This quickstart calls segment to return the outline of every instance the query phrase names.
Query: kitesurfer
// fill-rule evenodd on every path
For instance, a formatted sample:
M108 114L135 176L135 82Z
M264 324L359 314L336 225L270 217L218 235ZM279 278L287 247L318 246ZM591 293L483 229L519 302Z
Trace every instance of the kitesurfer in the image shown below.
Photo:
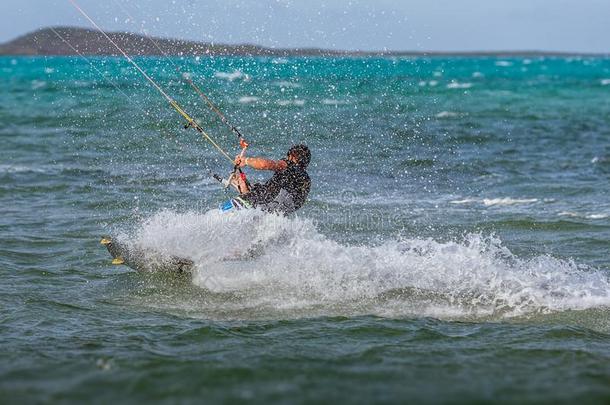
M269 170L274 171L273 176L266 182L262 184L255 184L250 186L243 175L234 176L233 182L241 195L221 206L221 210L229 210L233 208L259 208L265 211L289 214L299 209L304 203L310 190L311 182L310 178L306 171L311 159L311 153L307 145L299 144L291 147L287 153L286 158L275 160L259 157L244 157L240 155L235 158L235 165L239 168L250 167L256 170Z

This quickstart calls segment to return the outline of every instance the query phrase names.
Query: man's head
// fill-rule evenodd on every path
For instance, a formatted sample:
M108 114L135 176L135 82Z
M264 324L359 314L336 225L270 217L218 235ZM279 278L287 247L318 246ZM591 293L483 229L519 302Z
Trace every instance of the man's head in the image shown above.
M309 149L306 145L302 144L298 144L291 147L288 152L287 156L291 160L298 165L304 168L306 168L310 162L311 158L311 153Z

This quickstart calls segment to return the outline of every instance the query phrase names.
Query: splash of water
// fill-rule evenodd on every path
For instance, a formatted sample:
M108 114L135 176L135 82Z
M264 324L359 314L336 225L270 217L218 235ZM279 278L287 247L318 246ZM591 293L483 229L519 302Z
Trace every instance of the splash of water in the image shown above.
M387 241L375 246L351 246L341 244L321 234L311 221L300 218L286 218L249 210L228 215L213 211L203 214L193 212L181 213L163 211L143 221L131 237L132 243L165 254L191 258L197 265L191 282L206 295L205 306L200 302L189 302L189 311L200 311L203 316L212 316L220 310L228 317L297 317L304 316L373 314L385 316L431 316L446 319L482 318L496 319L561 311L610 306L610 281L603 271L547 255L524 258L516 256L496 237L471 234L459 241L445 242L418 238Z

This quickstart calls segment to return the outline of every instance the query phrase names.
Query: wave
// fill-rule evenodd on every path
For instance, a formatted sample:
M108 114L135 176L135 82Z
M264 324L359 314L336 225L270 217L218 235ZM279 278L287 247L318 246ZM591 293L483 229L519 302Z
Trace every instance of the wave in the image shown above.
M378 245L349 245L341 244L319 233L311 221L297 217L286 218L248 210L227 215L215 210L204 214L192 212L180 213L165 211L148 218L135 229L131 240L138 246L193 259L197 267L191 281L200 292L191 298L185 297L172 301L151 299L149 304L172 310L186 311L193 316L224 319L287 318L368 314L391 317L414 316L430 316L443 319L501 319L562 311L610 306L610 281L603 271L547 255L526 258L515 256L497 237L471 234L460 240L444 242L418 238L390 240Z
M244 104L248 104L255 103L259 101L259 97L253 96L243 96L238 99L238 102Z
M600 81L602 86L605 86L610 85L610 79L603 79Z
M600 156L595 156L591 159L590 163L596 165L604 166L609 164L610 162L610 155L598 155Z
M301 84L288 81L277 81L279 82L274 82L273 84L282 88L299 88L303 86Z
M344 105L349 104L348 102L344 100L328 99L323 99L321 102L322 104L327 105L331 105L335 106L340 105Z
M483 199L482 203L486 206L509 205L525 204L529 204L534 203L540 201L536 198L515 199L508 197L510 198L501 198Z
M446 88L449 89L468 89L472 87L474 85L471 83L462 83L454 81L450 82L452 83L447 84Z
M537 198L518 198L505 197L501 198L485 198L481 199L473 198L467 198L459 200L453 200L449 202L452 204L461 204L480 203L487 207L494 206L506 206L524 204L528 204L535 203L539 201Z
M278 100L277 103L278 105L283 106L302 106L305 104L305 100L297 99L293 99L295 100Z
M421 81L418 83L420 87L431 86L429 87L434 87L438 85L438 81L436 80L431 80L427 82L425 81Z
M48 173L49 170L39 166L38 167L21 165L0 164L0 173L5 173L9 174L18 173Z
M437 118L454 118L459 116L459 114L454 112L448 111L441 111L434 116Z
M36 80L32 80L31 83L31 90L37 90L43 88L47 86L47 82L46 81Z
M605 219L609 217L610 215L606 213L579 213L568 211L563 211L559 213L558 212L558 216L572 217L574 218L595 219Z
M238 70L236 70L232 72L215 72L214 75L217 78L224 79L232 82L233 81L239 79L246 81L250 81L252 79L249 75L242 72Z

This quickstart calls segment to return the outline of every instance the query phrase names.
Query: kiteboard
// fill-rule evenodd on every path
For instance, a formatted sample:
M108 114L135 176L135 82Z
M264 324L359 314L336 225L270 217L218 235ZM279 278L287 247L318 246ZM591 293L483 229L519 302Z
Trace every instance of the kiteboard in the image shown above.
M113 259L111 264L118 265L124 265L137 271L144 272L161 272L184 273L191 273L195 264L189 259L165 255L154 250L135 247L123 242L114 240L110 237L103 237L99 243L105 246Z

